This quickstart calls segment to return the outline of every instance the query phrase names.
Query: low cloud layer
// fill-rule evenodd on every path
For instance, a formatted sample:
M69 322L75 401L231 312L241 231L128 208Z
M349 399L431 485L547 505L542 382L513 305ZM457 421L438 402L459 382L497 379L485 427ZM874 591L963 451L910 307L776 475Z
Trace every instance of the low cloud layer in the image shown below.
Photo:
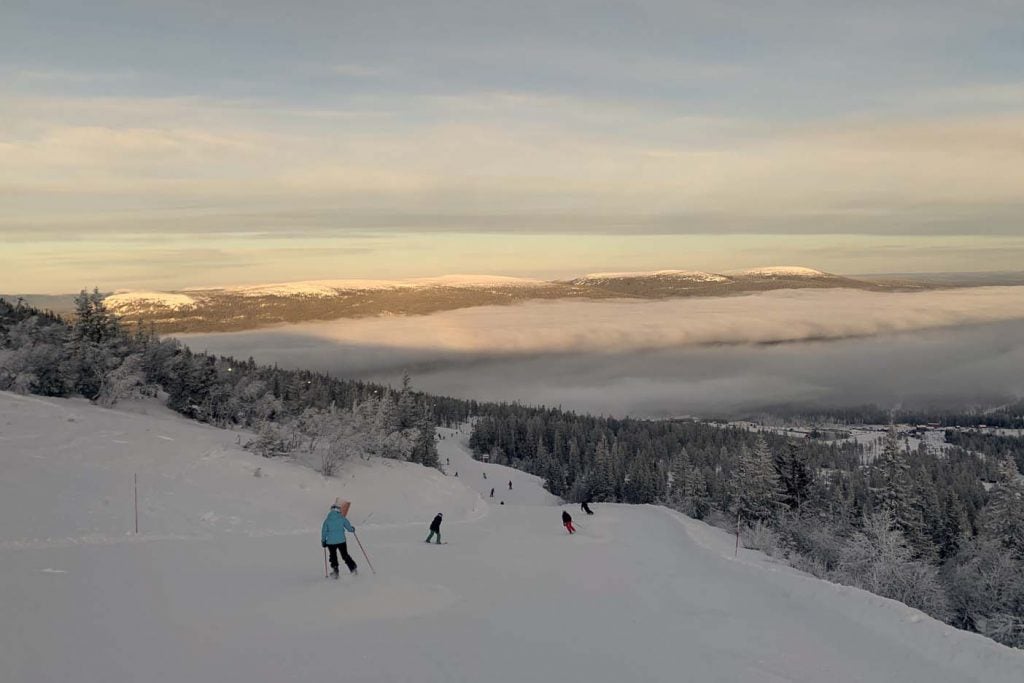
M838 290L772 292L751 296L654 302L564 302L470 309L429 316L346 320L252 332L182 337L193 347L294 367L311 367L350 377L394 381L405 369L413 373L417 386L434 392L488 400L514 400L609 414L658 415L723 413L788 402L812 401L830 405L865 403L956 406L1024 394L1024 288L995 287L908 294L879 294Z

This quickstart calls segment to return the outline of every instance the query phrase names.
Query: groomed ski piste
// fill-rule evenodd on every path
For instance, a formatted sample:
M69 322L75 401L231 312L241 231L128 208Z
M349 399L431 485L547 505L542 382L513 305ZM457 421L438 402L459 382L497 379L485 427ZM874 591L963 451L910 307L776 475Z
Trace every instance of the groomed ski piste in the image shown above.
M954 629L899 603L809 577L747 549L735 559L730 535L660 507L595 504L593 517L569 505L579 533L568 536L560 523L561 507L534 476L470 459L464 433L443 429L439 449L446 474L396 461L349 462L331 480L287 460L267 460L240 449L239 434L190 422L151 402L109 411L80 401L0 394L0 680L11 683L225 682L340 681L352 682L711 681L1019 683L1024 675L1024 653ZM351 518L377 572L373 574L352 538L348 542L361 574L326 581L318 528L335 496L352 500ZM436 512L444 512L443 547L425 545L428 524ZM139 534L134 533L133 478L138 475Z

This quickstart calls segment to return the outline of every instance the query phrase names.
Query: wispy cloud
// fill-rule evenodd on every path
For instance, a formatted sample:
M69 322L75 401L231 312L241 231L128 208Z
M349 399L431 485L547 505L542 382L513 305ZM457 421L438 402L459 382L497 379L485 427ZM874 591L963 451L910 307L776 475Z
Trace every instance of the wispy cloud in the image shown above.
M1020 3L909 0L899 3L800 2L724 4L710 0L648 0L631 6L568 0L543 3L394 2L385 10L372 3L303 2L282 13L279 2L226 0L214 10L196 5L100 5L62 1L12 6L0 28L0 201L0 238L19 245L39 236L153 231L154 244L166 233L246 232L340 235L351 229L480 233L572 232L605 235L700 234L1021 235L1024 216L1022 57L1016 38L1024 28ZM628 259L621 245L593 258L595 268L613 257ZM725 240L701 252L727 254ZM789 243L797 251L812 241L800 236ZM534 268L533 258L523 255L520 268ZM312 217L289 222L299 209Z
M937 218L951 206L1006 205L1024 201L1024 115L979 116L918 120L860 120L803 128L674 116L665 112L560 98L487 94L479 98L412 98L400 106L421 112L423 121L381 125L379 121L351 121L344 127L235 107L228 103L137 101L106 104L117 109L118 125L71 125L64 120L49 122L45 106L17 103L37 116L1 141L0 185L7 193L59 195L65 203L77 196L97 193L235 202L247 194L287 203L349 195L350 208L375 204L352 196L355 192L390 198L387 204L414 212L517 212L588 209L591 213L634 214L641 205L647 214L699 213L760 219L808 214L854 214L867 223L873 214L896 213L929 205L942 206ZM643 136L610 129L613 120L653 121ZM96 102L82 102L82 119L97 119ZM452 109L473 114L454 117Z

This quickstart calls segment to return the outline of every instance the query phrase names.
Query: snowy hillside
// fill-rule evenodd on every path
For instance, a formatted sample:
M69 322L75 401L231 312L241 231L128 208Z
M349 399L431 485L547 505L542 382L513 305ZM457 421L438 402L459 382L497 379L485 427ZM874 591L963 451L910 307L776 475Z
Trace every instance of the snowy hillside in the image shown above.
M730 275L739 276L772 278L832 278L837 276L818 270L800 266L771 266L734 271L729 271Z
M228 294L238 294L249 297L266 296L285 296L328 297L351 292L442 287L461 288L526 287L543 285L543 281L521 278L481 275L464 275L454 274L445 276L391 280L358 279L309 281L224 288L218 291Z
M0 548L100 544L168 537L202 537L222 533L256 536L290 532L313 533L326 504L337 495L361 500L353 519L357 521L371 514L377 524L413 522L434 514L440 505L455 518L468 519L482 514L485 508L479 496L432 470L392 460L367 463L358 460L347 463L344 475L328 481L309 468L283 460L263 458L240 448L252 436L195 423L157 404L137 403L124 410L103 410L83 400L48 399L0 392L0 447L4 475L0 482ZM139 479L140 537L126 535L134 530L131 486L135 473Z
M19 682L346 681L370 682L677 681L826 681L1017 682L1024 667L1024 654L955 630L898 603L807 577L746 550L733 560L731 537L662 508L596 505L592 518L569 506L580 532L570 538L560 526L558 503L528 474L470 460L463 433L442 429L439 450L447 475L398 462L347 463L340 477L329 480L287 461L261 459L237 447L237 434L186 421L155 405L139 404L126 411L107 411L80 401L27 398L0 392L0 680ZM351 538L360 575L324 580L318 525L336 494L354 500L351 517L377 572L373 574ZM428 522L435 512L444 512L443 546L424 545ZM133 535L131 477L138 472L141 535Z
M194 308L198 303L195 297L184 294L168 292L140 291L131 291L115 293L105 298L105 304L113 311L123 315L130 315L136 313L143 313L154 310L166 310L177 311Z
M707 283L727 282L729 278L721 275L699 271L675 270L659 270L644 272L615 272L591 273L571 281L575 284L588 284L627 279L666 279Z
M660 270L644 272L600 272L564 280L546 280L488 275L453 275L395 280L336 279L183 290L174 292L122 292L105 299L112 311L133 322L140 320L153 323L159 332L237 331L286 323L397 315L422 315L468 308L556 300L593 300L612 299L659 300L683 297L712 297L779 289L838 288L893 292L900 287L850 279L803 267L767 267L726 275L690 270ZM916 290L926 287L917 283Z

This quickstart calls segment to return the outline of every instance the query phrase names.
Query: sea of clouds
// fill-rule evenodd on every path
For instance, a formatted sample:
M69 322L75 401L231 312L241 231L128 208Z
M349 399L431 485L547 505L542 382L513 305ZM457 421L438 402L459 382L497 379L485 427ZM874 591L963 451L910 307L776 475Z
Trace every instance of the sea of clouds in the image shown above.
M793 402L844 405L875 403L886 405L958 407L1024 395L1024 287L980 287L907 293L880 293L851 290L783 290L742 296L645 301L557 301L464 309L423 316L392 316L311 323L238 333L180 335L191 347L293 367L314 368L347 377L393 382L408 370L418 387L432 392L488 400L512 400L606 414L654 416L689 414L725 414Z

